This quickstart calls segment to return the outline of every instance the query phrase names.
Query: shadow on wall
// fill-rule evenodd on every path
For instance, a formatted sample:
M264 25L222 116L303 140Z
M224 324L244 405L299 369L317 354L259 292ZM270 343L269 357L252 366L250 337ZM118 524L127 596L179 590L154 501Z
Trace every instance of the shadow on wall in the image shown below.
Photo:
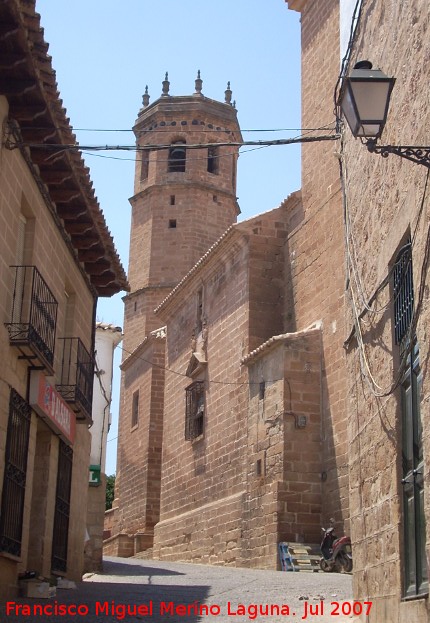
M288 332L292 333L297 331L297 326L293 282L293 267L295 262L294 239L294 230L300 227L304 219L304 214L303 205L299 193L294 193L293 197L288 197L284 202L290 202L288 213L288 236L285 241L284 254L284 300L283 319L284 333Z
M323 347L321 364L322 368L321 380L322 396L322 464L323 470L322 475L322 526L328 526L331 518L335 518L335 526L338 532L345 529L342 509L344 505L341 498L341 488L340 484L344 478L348 482L349 476L348 453L348 437L345 433L341 442L335 438L334 428L332 420L333 414L330 405L329 389L327 381L326 368ZM344 463L339 465L337 461L336 457L345 457ZM342 489L347 497L348 495L348 487L346 484ZM345 446L344 452L340 451L339 447L342 442ZM346 420L346 413L342 415Z

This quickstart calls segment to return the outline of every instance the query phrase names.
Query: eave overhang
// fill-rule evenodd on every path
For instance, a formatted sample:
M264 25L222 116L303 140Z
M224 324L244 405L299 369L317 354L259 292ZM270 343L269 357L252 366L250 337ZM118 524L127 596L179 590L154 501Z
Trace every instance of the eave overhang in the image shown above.
M288 9L298 11L296 12L301 12L307 3L311 1L312 0L285 0L288 6Z
M110 296L123 290L129 291L128 282L102 211L95 195L90 176L79 149L52 149L50 145L77 145L70 121L62 104L43 31L40 25L40 15L35 13L35 0L0 0L0 94L7 98L9 109L9 147L19 148L31 171L51 212L81 270L98 296Z

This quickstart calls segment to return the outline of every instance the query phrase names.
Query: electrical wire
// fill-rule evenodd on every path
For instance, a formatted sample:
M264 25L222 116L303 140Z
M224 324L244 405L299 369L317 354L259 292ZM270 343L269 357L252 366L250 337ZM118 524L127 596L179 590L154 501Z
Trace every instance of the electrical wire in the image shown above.
M241 129L241 133L279 132L283 131L290 132L307 132L316 131L333 126L332 122L322 127L312 128L279 128L257 129ZM116 129L108 128L71 128L71 132L87 132L128 133L134 133L132 128L127 129L123 128ZM142 135L146 133L168 132L172 131L171 126L159 127L149 130L139 130L137 135ZM43 126L21 126L21 130L50 130L53 128L47 128ZM197 131L200 133L212 133L217 130L211 129L204 129L199 126ZM181 133L189 126L185 128L181 126Z
M415 307L406 338L406 347L402 353L400 363L392 383L386 388L381 387L376 381L372 373L365 346L357 307L352 287L350 292L354 317L354 322L359 349L362 372L367 371L363 375L368 383L371 391L374 396L379 398L388 396L394 392L400 384L408 362L409 357L414 347L414 339L424 297L425 291L426 274L428 269L430 256L430 229L428 227L423 260L421 267L417 302Z
M103 155L103 154L88 152L82 152L83 155L102 158L118 160L126 162L136 162L136 158L119 157ZM267 148L267 145L263 145L261 146L252 148L241 151L239 155L242 155L253 152L258 150ZM207 157L205 156L191 158L187 156L186 162L207 161ZM226 158L231 158L231 154L220 154L215 157L219 159ZM158 159L157 164L170 162L168 159Z
M393 294L384 305L378 308L370 306L376 301L378 295L389 283L393 272L395 268L395 263L390 268L388 273L369 298L366 294L361 277L358 273L357 264L358 264L355 241L351 228L350 214L348 206L348 200L344 187L343 190L343 196L345 220L345 233L348 275L350 275L349 267L351 269L364 310L372 314L384 313L387 308L394 302L395 303L399 294ZM427 170L420 205L413 232L410 245L411 253L409 263L412 261L412 251L414 247L419 224L422 216L426 198L429 179L430 170ZM341 165L342 178L345 177L345 184L348 185L348 167L344 158ZM360 318L363 318L364 312L360 312ZM404 267L405 272L409 264Z
M260 386L261 380L257 382L239 382L207 379L205 382L209 385L237 386L238 387L247 387ZM136 360L142 361L152 366L181 377L189 379L190 377L186 374L161 365L154 362L141 356L134 356ZM284 376L274 379L263 379L267 385L277 382L286 380L289 386L289 380ZM133 355L133 352L129 351L122 346L118 346L118 348L128 355Z
M336 120L336 130L340 132L341 155L339 161L344 207L345 244L347 271L350 285L349 289L351 305L353 313L356 338L359 346L360 365L362 372L375 398L386 397L392 394L400 383L413 347L413 337L415 333L424 294L425 273L428 267L430 252L430 229L428 233L421 273L418 299L409 328L407 342L408 346L402 354L401 360L393 381L389 387L384 388L379 385L372 373L364 341L361 324L365 312L373 314L383 313L401 293L398 292L389 297L388 302L380 308L371 307L372 303L377 300L378 295L390 281L395 265L391 267L387 275L378 286L370 299L366 296L362 281L357 268L358 263L354 238L352 233L348 201L345 188L348 182L347 167L344 156L344 144L339 105L339 86L348 68L357 33L357 25L359 24L362 10L362 0L357 0L352 17L348 47L341 64L341 69L334 91L334 109ZM412 259L412 249L415 241L425 202L430 171L428 170L410 247L410 258L403 270L405 276ZM364 312L359 312L354 293L354 282L364 308Z
M171 148L173 144L160 144L156 143L145 145L92 145L62 144L15 142L8 139L4 145L9 149L23 148L38 149L45 151L61 152L74 151L127 151L142 152L166 150ZM202 143L184 144L180 145L186 150L193 149L200 149L212 147L237 147L241 148L245 146L280 146L298 143L316 142L337 140L340 136L339 134L324 134L326 135L310 136L302 135L298 137L289 139L281 139L254 141L226 141Z

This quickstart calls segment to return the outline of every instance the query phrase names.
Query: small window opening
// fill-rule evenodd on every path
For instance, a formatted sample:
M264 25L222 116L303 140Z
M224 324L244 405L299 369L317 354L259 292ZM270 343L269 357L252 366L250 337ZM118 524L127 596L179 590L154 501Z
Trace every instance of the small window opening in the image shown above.
M236 189L236 177L237 173L236 168L236 160L234 156L232 156L232 188L235 193Z
M266 386L265 381L261 381L259 385L259 399L262 400L265 398L265 394Z
M177 227L177 223L176 219L170 219L169 222L169 228L175 228Z
M213 195L213 202L217 202L218 198L217 199L217 195Z
M133 393L132 402L132 417L131 426L133 427L137 426L139 418L139 391L137 391Z
M174 143L173 143L169 150L168 165L168 172L185 172L186 164L186 150L184 141L179 141Z
M261 477L262 475L262 460L260 459L259 458L256 462L256 476Z
M201 333L203 326L203 288L200 288L197 293L197 323L196 325L197 333Z
M170 198L170 205L173 205L171 206L175 205L175 195L171 195Z
M146 180L148 177L149 163L149 153L146 151L142 151L141 154L141 166L140 177L141 181Z
M208 155L207 168L208 172L214 174L218 174L219 170L219 163L218 148L213 146L212 146L208 148Z

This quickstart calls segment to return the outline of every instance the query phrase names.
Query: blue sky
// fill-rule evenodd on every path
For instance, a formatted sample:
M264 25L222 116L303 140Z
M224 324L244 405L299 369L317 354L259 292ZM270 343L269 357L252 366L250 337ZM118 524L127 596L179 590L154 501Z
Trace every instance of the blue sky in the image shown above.
M300 126L300 36L299 13L288 10L285 0L158 0L36 0L36 9L40 14L63 102L81 145L133 145L134 136L131 130L141 105L146 84L153 103L160 95L164 75L168 70L171 95L193 94L197 69L201 71L204 95L223 101L226 84L230 81L244 140L268 140L298 136ZM242 147L238 167L238 200L242 211L241 220L279 205L284 198L300 187L300 146L273 146L261 148ZM134 152L99 152L84 154L99 201L123 264L127 271L130 218L129 197L133 194ZM107 474L115 472L120 370L116 369L112 409L113 423L109 436L107 462ZM123 326L123 304L120 296L100 300L97 319ZM247 130L282 130L275 132L252 132ZM117 348L116 366L122 354Z

